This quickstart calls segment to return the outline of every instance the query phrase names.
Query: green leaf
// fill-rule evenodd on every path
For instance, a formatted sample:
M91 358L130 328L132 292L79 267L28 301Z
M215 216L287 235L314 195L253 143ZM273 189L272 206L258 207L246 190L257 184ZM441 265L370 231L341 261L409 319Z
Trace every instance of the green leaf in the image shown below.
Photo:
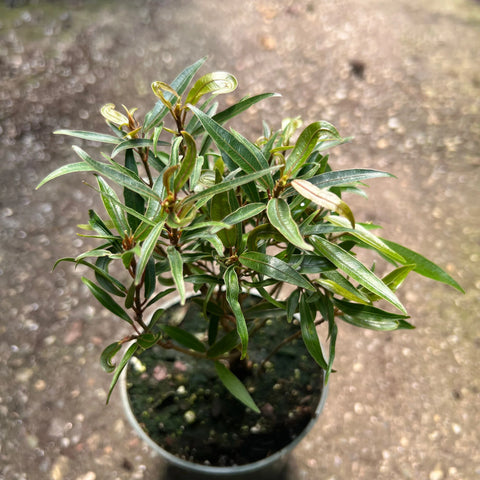
M346 170L339 170L326 172L316 176L309 178L309 182L318 187L319 188L327 188L335 186L349 185L372 178L385 177L395 177L387 172L369 169L348 169ZM283 192L282 197L288 197L296 193L293 188L288 188Z
M84 151L77 146L73 146L74 151L90 166L97 172L103 175L118 184L138 193L143 196L160 200L154 192L139 180L134 179L133 176L126 175L114 167L114 166L99 162L93 159Z
M296 289L292 291L292 293L288 296L287 301L286 307L287 317L287 321L290 323L293 319L298 307L299 303L300 294L300 290Z
M237 79L232 75L226 72L222 72L218 71L207 74L198 79L188 94L184 104L189 104L196 105L202 96L209 93L217 95L220 94L230 93L236 89L238 84Z
M115 315L125 321L131 325L134 325L131 319L125 310L113 300L113 298L104 290L88 279L82 276L82 282L86 285L97 300L107 309Z
M366 243L393 261L403 264L405 263L405 259L397 252L389 247L377 236L359 224L355 224L354 230L350 229L351 225L344 219L336 216L329 216L325 219L331 223L338 226L349 228L349 233Z
M182 257L179 251L173 246L169 246L167 249L167 256L171 269L172 276L180 296L180 301L181 305L184 305L186 300L186 295L184 279L183 272L183 262Z
M413 265L404 265L397 268L387 274L382 280L391 290L395 292L401 285L411 271L415 269L416 265L412 264Z
M271 278L307 289L308 290L315 291L315 289L306 278L301 275L286 263L279 259L259 252L252 252L245 252L239 257L239 261L246 267L254 271Z
M74 260L76 263L80 263L81 260L85 258L89 258L93 257L97 258L104 257L108 257L112 255L112 251L105 249L92 249L77 256Z
M294 254L291 257L290 265L294 266L299 265L297 271L302 274L316 274L324 272L333 270L336 268L335 265L324 257L322 257L315 255Z
M53 132L55 134L65 135L96 142L112 144L117 144L121 142L120 138L110 135L87 131L71 130L61 129Z
M345 314L339 317L345 321L359 327L379 331L389 331L401 328L415 328L404 320L410 318L405 315L399 315L382 310L372 306L364 305L342 301L343 300L333 299L334 305Z
M108 266L112 260L111 258L102 256L97 259L94 266L88 262L79 262L83 264L90 266L95 272L95 278L100 287L104 288L108 292L121 297L125 297L126 287L120 282L115 278L108 273Z
M321 237L317 236L311 236L310 240L314 247L316 252L325 257L351 277L370 291L376 294L393 305L405 314L406 312L405 308L392 291L376 276L364 265L360 261L337 245L332 243Z
M159 328L170 337L181 345L189 349L202 353L206 351L205 345L191 333L181 328L175 326L165 325L161 325Z
M420 254L394 242L384 239L380 239L392 249L394 250L405 259L406 263L416 265L414 269L415 272L421 275L446 284L454 288L463 293L465 293L462 287L447 273L437 265Z
M268 169L268 164L262 153L258 149L258 155L256 155L232 134L200 110L193 106L189 107L201 122L203 126L221 151L228 155L229 158L246 173L253 173ZM268 189L273 189L273 178L267 171L260 181Z
M144 296L145 300L149 299L153 294L155 290L156 283L155 266L155 262L153 256L149 260L145 269L144 280Z
M317 364L326 371L328 370L328 364L324 358L315 324L315 315L316 311L312 311L313 305L308 303L305 295L302 295L300 301L300 321L302 336L303 340L308 351Z
M52 172L43 179L36 187L37 190L46 183L54 179L63 175L71 173L84 172L91 172L96 170L87 164L83 162L74 163L70 164L60 167Z
M233 178L226 179L222 182L195 194L185 197L180 203L186 205L192 203L203 204L217 194L231 190L233 190L239 186L243 185L259 178L268 173L272 173L280 168L279 166L275 166L263 170L246 175Z
M309 251L313 251L313 247L305 242L301 234L298 226L292 217L289 206L284 199L277 198L273 198L269 200L267 207L267 215L270 222L289 242L301 249Z
M238 346L240 342L237 331L233 330L224 336L210 347L207 352L207 358L216 358L223 354L232 350Z
M246 357L248 345L248 330L241 306L238 300L240 289L237 275L235 270L235 266L233 265L227 268L224 274L224 278L226 293L226 298L235 317L237 326L237 331L242 343L242 350L241 359Z
M315 282L323 286L328 290L349 300L363 304L369 304L371 303L370 299L366 295L356 288L346 279L342 275L336 271L328 271L323 273L324 278L319 278Z
M113 158L121 152L129 149L144 148L149 148L153 149L160 145L165 146L169 146L169 143L162 141L157 141L155 144L152 139L140 138L135 138L133 139L128 139L120 143L116 146L112 152L111 157Z
M122 343L117 341L111 344L104 349L101 355L100 359L101 365L105 372L111 373L115 370L115 366L112 362L113 357L118 353L122 346Z
M196 145L194 140L192 136L186 131L181 131L182 135L186 145L186 151L183 159L181 162L180 167L178 171L175 176L174 183L174 192L176 193L183 187L186 182L190 177L195 167L196 161Z
M280 96L279 94L273 93L266 93L258 95L244 98L239 102L218 113L212 117L213 120L222 125L227 121L233 118L239 114L246 110L255 104L266 98ZM192 133L193 137L198 135L203 131L203 126L198 126ZM202 154L206 151L204 146L202 149Z
M133 343L128 349L123 357L114 374L109 389L106 402L108 404L111 395L121 373L127 364L130 359L135 353L139 346L137 343Z
M138 260L135 278L135 285L139 285L142 280L143 274L154 250L158 239L161 233L165 223L166 214L164 218L160 221L157 224L151 231L143 243L141 247L140 256Z
M293 188L306 199L310 200L317 205L328 210L333 211L348 219L352 227L355 227L355 220L352 212L346 203L333 193L327 190L318 188L307 180L297 179L291 182Z
M266 207L266 205L262 203L253 203L242 206L224 218L223 222L231 225L235 225L239 223L249 219L261 213Z
M125 219L123 210L119 206L119 200L115 192L101 176L97 176L97 180L101 194L102 201L108 214L112 221L119 235L123 237L125 233L129 233L130 229ZM117 201L112 201L112 198Z
M134 191L126 186L124 186L123 193L125 203L125 207L132 209L135 213L142 214L145 212L145 198L138 192ZM130 172L138 176L138 170L133 150L130 149L125 152L125 168ZM139 227L140 223L138 216L133 214L131 212L127 214L128 223L134 231ZM157 202L159 199L150 198L150 201Z
M150 332L143 332L137 339L137 344L144 350L146 350L154 346L157 342L159 338L159 334L154 334Z
M260 413L260 411L246 388L238 378L224 365L216 360L215 365L217 373L221 381L228 391L236 398L247 407L257 413Z
M303 130L298 139L293 150L286 161L285 170L285 174L289 177L295 176L296 174L306 162L314 149L321 134L326 135L330 138L337 139L341 139L341 138L334 126L327 122L323 121L319 121L311 124Z

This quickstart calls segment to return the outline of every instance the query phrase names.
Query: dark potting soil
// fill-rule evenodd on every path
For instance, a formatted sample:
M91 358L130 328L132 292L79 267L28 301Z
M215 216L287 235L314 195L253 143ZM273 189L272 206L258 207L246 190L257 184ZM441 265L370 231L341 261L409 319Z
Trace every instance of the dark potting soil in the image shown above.
M281 348L266 364L264 369L259 368L260 363L281 341L299 330L299 324L287 324L286 317L269 318L262 329L251 337L249 345L249 360L253 366L251 374L242 379L260 410L260 415L245 407L228 392L218 378L212 361L198 358L156 346L142 353L130 363L127 373L127 388L131 407L137 420L150 437L163 448L178 457L197 463L218 466L242 465L262 459L285 447L303 431L314 414L322 391L324 372L310 357L300 337ZM205 331L205 322L199 306L190 300L185 306L175 306L169 309L165 318L171 318L175 324L189 325L190 332Z

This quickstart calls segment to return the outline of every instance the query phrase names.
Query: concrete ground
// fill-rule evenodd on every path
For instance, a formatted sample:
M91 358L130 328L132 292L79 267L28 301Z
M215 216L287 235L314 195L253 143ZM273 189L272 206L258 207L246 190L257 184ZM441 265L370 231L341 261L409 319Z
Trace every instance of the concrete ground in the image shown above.
M205 70L229 70L239 78L238 97L272 90L283 94L246 115L243 126L254 136L260 134L262 119L278 126L282 117L301 115L305 121L327 119L356 141L332 151L333 165L343 168L359 166L389 170L398 178L370 181L370 201L351 199L363 219L384 224L384 237L403 242L441 264L463 285L466 295L419 277L410 279L403 297L417 330L391 334L360 331L341 326L336 365L325 410L315 428L294 452L287 478L312 480L389 479L480 480L479 278L480 252L479 166L480 129L480 4L473 0L377 0L213 1L209 0L115 1L72 0L66 1L7 1L0 6L0 293L0 480L165 480L170 477L164 466L134 434L125 419L117 392L108 408L104 404L110 379L97 364L100 352L122 328L92 301L81 282L79 273L65 263L52 273L53 260L79 252L84 240L75 236L77 223L85 222L86 208L92 205L92 193L75 175L34 191L37 182L52 169L75 159L67 141L50 133L57 128L95 129L103 124L97 109L107 101L145 109L153 99L149 86L153 80L172 80L177 72L207 53L210 58Z

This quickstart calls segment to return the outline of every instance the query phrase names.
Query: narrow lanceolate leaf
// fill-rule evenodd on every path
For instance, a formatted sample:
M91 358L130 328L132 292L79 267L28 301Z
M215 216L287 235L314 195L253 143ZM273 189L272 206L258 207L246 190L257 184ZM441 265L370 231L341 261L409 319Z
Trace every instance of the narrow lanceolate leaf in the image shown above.
M210 93L215 95L229 93L235 90L238 84L237 79L232 75L226 72L217 71L207 74L198 79L188 94L184 104L189 104L196 105L203 95Z
M115 364L112 363L112 359L121 348L123 343L119 342L114 342L105 348L102 353L100 360L102 368L108 373L112 373L115 369Z
M330 216L325 218L331 223L337 226L340 226L348 228L350 233L375 249L395 262L405 264L405 259L397 252L389 247L378 237L360 224L356 224L352 231L350 223L343 218L336 216Z
M415 328L405 320L409 318L407 315L400 315L388 312L372 306L362 305L334 299L334 305L344 313L338 317L345 321L359 327L380 331L388 331L395 330L400 328L404 329Z
M60 130L54 131L54 134L58 134L70 136L86 140L98 142L103 143L113 144L117 144L121 142L121 139L112 135L102 134L96 132L73 130L68 130L62 129Z
M178 291L180 297L180 301L181 305L184 305L186 300L186 293L183 272L183 261L180 252L174 247L170 245L167 249L167 257L170 265L172 276Z
M125 310L119 305L115 301L108 293L94 283L85 277L81 277L83 282L89 289L94 296L104 307L123 320L132 325L134 324L131 319Z
M121 373L128 363L131 358L139 347L138 343L133 343L128 349L122 359L115 371L109 389L106 402L108 404L111 395Z
M224 365L220 362L216 361L215 366L218 375L223 384L231 394L246 406L255 412L260 414L260 411L246 388L240 380Z
M74 151L95 171L110 179L118 184L138 193L143 196L153 198L157 200L161 200L153 191L140 181L120 171L113 166L94 160L84 151L77 146L73 146Z
M202 353L206 351L205 345L197 338L189 332L181 328L173 326L167 325L161 325L159 328L170 337L181 345L189 349Z
M286 263L279 259L259 252L252 252L245 252L239 257L239 261L246 267L252 270L268 277L271 277L279 281L285 282L308 290L315 291L315 289L307 279L301 275Z
M332 243L321 237L317 236L311 236L310 241L314 247L316 252L330 260L334 265L369 290L393 305L402 312L406 314L405 308L393 292L375 275L364 265L360 261L337 245Z
M248 341L248 330L242 309L238 299L240 293L240 289L237 275L235 270L235 266L231 265L225 272L224 277L226 292L226 298L235 317L237 325L237 331L242 343L242 351L241 358L244 359L247 353Z
M321 134L324 138L341 139L341 138L334 126L327 122L323 121L319 121L311 124L305 128L299 137L292 152L286 160L285 173L288 177L294 177L295 175L307 161L309 156L314 149Z
M130 231L130 229L125 218L123 210L119 205L119 200L115 192L101 176L97 176L97 180L101 194L103 204L119 235L123 237L125 233Z
M346 203L336 195L329 191L324 189L320 189L308 181L300 179L292 180L292 187L301 195L305 198L311 201L317 205L328 210L333 211L346 218L347 218L353 227L355 226L355 220L352 212Z
M135 280L135 285L139 285L142 280L143 274L154 250L158 239L162 231L165 221L166 214L163 219L157 223L157 224L151 231L143 243L141 248L140 255L137 265Z
M169 146L169 143L161 141L159 142L155 142L151 139L141 138L137 138L133 139L130 139L123 141L116 146L112 152L111 157L114 158L117 154L121 152L129 149L140 148L151 148L153 149L157 147L157 145Z
M125 202L125 206L140 214L145 213L145 200L142 195L124 185L123 194ZM138 170L133 149L128 149L125 153L125 164L126 174L128 175L132 174L138 177ZM127 213L127 219L129 224L134 232L139 227L140 223L139 218L135 215L131 213ZM150 200L156 201L154 198L150 198Z
M364 181L371 178L388 177L393 177L393 175L386 172L369 169L346 169L348 170L329 171L310 178L309 182L320 188L327 188L335 186L340 186L349 185ZM284 197L288 197L295 194L294 188L289 188L281 195Z
M195 142L192 136L186 131L181 131L182 135L186 145L186 151L184 156L180 164L180 167L178 171L175 176L174 183L174 193L178 192L184 185L190 177L195 167L197 151Z
M309 304L303 294L300 300L300 321L302 337L308 351L318 365L326 371L328 370L328 364L324 358L315 324L315 310L312 311L312 304Z
M266 93L250 97L245 98L233 105L218 113L212 117L217 123L222 124L238 115L249 108L253 105L259 102L264 99L281 95L274 93ZM199 135L204 128L200 126L196 127L192 133L193 137Z
M292 217L289 206L285 200L280 198L273 198L269 200L267 207L267 215L270 222L288 241L299 248L304 250L313 251L313 247L305 242L300 232L297 224Z
M205 129L210 135L220 150L229 156L229 158L246 173L252 173L264 170L268 167L268 163L259 150L257 155L249 149L232 134L199 109L193 106L189 107L202 124ZM274 185L272 175L267 172L261 181L265 188L273 189Z
M355 287L344 277L337 271L328 271L323 273L322 277L315 281L320 284L333 293L341 296L349 300L363 304L370 304L371 302L368 296Z
M446 272L437 265L420 254L394 242L384 239L382 239L388 246L399 254L410 264L415 264L414 272L424 276L451 286L463 293L465 293L462 287Z
M63 175L71 173L84 172L91 172L96 170L89 165L84 162L74 163L70 164L60 167L52 172L43 179L36 187L36 190L42 186L46 183L54 179Z
M187 205L192 203L203 204L217 194L232 190L239 186L249 183L267 174L271 174L280 168L279 166L275 166L260 171L226 180L218 184L216 184L202 191L184 198L181 202L182 204Z
M224 218L223 222L230 225L235 225L239 223L249 219L257 215L266 209L266 205L262 203L251 203L239 208Z

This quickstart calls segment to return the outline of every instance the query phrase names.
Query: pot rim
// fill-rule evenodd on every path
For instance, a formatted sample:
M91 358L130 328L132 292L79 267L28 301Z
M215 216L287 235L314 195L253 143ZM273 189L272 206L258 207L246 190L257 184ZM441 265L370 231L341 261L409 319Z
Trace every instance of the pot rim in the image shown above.
M141 427L134 415L129 402L128 398L126 376L127 369L124 369L121 374L119 384L122 404L128 420L140 438L169 463L184 470L188 470L203 474L207 474L213 476L229 474L240 474L260 470L271 465L287 456L305 437L310 432L324 408L328 391L328 384L324 384L325 376L323 372L323 387L318 404L312 417L302 432L286 446L269 456L251 463L224 467L201 464L182 459L169 452L153 441ZM180 302L180 297L177 296L165 302L163 307L167 309ZM253 288L249 293L255 295L259 295ZM194 292L186 297L188 298L195 296Z

